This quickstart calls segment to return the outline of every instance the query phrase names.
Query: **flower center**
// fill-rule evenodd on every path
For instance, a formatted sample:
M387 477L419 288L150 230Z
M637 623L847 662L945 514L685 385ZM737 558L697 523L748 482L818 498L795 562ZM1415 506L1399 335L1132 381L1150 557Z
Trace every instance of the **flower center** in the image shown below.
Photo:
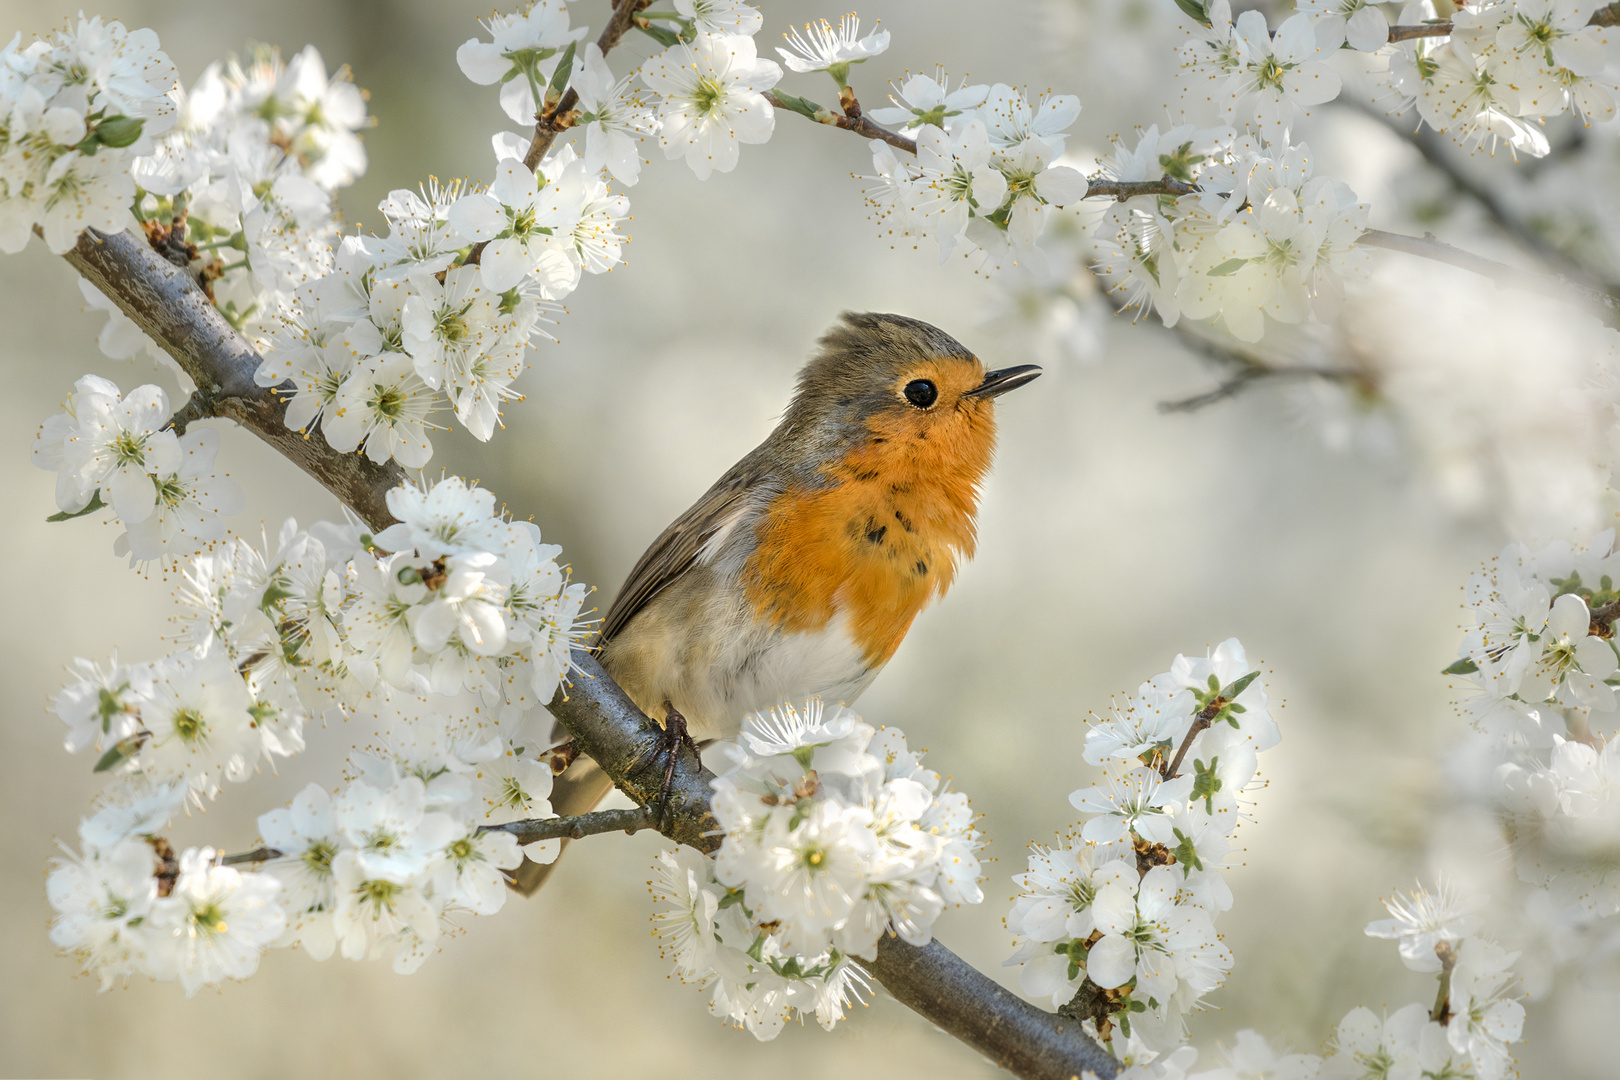
M700 77L692 92L691 99L700 115L708 115L717 110L724 97L724 88L715 80L708 77Z
M500 799L502 805L518 808L526 807L530 801L530 797L515 777L507 777L503 783Z
M144 464L144 452L145 438L128 432L121 432L111 443L110 448L118 465Z
M198 711L191 709L181 709L174 714L172 723L174 732L180 740L190 745L206 737L207 725L204 716Z
M357 891L362 903L367 903L377 908L392 907L393 900L402 887L390 881L378 879L363 882Z
M399 846L399 839L396 835L379 828L366 836L364 845L366 850L383 854L387 854Z
M185 483L176 475L172 475L166 478L160 478L154 475L153 480L155 486L157 499L163 505L171 509L177 507L186 500L188 493Z
M406 397L397 387L385 387L377 384L372 403L373 411L381 418L392 421L403 415Z
M210 935L223 934L228 930L225 918L225 913L216 903L210 902L199 908L193 910L191 916L191 922L202 933Z
M327 876L331 874L331 864L337 852L336 846L325 840L317 840L301 855L301 860L312 873L321 876Z
M471 331L465 317L474 302L470 300L458 309L447 308L441 310L435 326L435 333L446 343L458 343L468 337Z
M1273 57L1268 57L1257 69L1257 80L1259 89L1275 88L1279 90L1283 88L1283 76L1290 65L1284 65L1280 63Z

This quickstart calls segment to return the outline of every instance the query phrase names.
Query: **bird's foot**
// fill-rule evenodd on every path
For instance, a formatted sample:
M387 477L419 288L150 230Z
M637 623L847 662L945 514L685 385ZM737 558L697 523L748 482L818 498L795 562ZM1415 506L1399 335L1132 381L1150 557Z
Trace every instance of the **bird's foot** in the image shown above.
M685 718L671 703L666 701L663 737L658 752L666 757L664 774L658 798L658 819L661 828L668 826L667 818L675 771L680 751L683 745L701 760L700 750L691 738Z

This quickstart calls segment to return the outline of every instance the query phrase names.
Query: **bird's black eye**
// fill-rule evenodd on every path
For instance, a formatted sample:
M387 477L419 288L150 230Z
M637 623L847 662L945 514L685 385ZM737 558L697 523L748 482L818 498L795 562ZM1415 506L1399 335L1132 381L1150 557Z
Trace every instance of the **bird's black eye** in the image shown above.
M909 382L905 387L903 393L907 401L914 406L923 409L930 407L937 400L938 392L936 386L931 380L923 379L919 379Z

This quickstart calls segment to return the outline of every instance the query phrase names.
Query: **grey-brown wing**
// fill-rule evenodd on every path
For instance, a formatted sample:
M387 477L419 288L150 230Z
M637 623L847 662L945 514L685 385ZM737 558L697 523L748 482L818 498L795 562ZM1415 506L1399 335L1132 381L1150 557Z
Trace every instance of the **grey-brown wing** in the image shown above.
M612 639L655 596L692 568L705 544L738 513L746 511L749 500L760 496L758 489L768 477L759 460L762 455L758 449L736 465L661 534L635 564L605 616L599 635L599 643Z

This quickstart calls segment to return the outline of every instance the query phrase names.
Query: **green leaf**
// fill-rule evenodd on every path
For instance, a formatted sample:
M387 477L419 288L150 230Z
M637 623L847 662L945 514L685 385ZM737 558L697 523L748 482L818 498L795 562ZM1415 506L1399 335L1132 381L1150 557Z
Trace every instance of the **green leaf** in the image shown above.
M1176 0L1177 6L1184 12L1201 24L1206 26L1210 26L1210 20L1204 5L1196 0Z
M103 145L113 148L123 148L131 145L140 138L144 125L144 119L119 115L103 119L96 127L94 133L96 140Z
M1189 876L1192 869L1202 870L1203 866L1196 852L1193 841L1178 828L1172 830L1179 843L1172 850L1178 864L1182 866L1184 873L1184 877Z
M1465 657L1454 662L1442 670L1441 674L1456 675L1463 675L1475 673L1479 670L1478 665L1471 659Z
M100 773L113 768L123 761L135 755L144 739L144 734L138 734L120 741L108 749L97 762L92 771Z
M1206 814L1213 814L1212 799L1222 788L1222 781L1216 774L1218 763L1218 754L1212 758L1207 768L1201 760L1194 761L1195 777L1191 797L1194 802L1200 799L1205 801Z
M65 511L54 514L46 518L46 522L57 522L64 521L87 515L107 507L108 503L102 502L99 488L88 504L82 510L70 512Z
M1250 259L1240 258L1232 258L1219 264L1208 271L1208 276L1228 276L1235 273L1248 263Z
M1241 677L1221 691L1221 696L1231 702L1241 695L1254 680L1259 677L1260 672L1256 670Z
M670 47L676 44L681 40L678 34L663 27L650 24L644 25L637 24L637 28L665 47Z
M560 98L563 89L567 84L572 72L577 42L570 42L559 61L548 89L547 99Z
M817 114L823 109L820 105L806 98L793 95L777 90L775 95L783 107L811 119L815 119Z

